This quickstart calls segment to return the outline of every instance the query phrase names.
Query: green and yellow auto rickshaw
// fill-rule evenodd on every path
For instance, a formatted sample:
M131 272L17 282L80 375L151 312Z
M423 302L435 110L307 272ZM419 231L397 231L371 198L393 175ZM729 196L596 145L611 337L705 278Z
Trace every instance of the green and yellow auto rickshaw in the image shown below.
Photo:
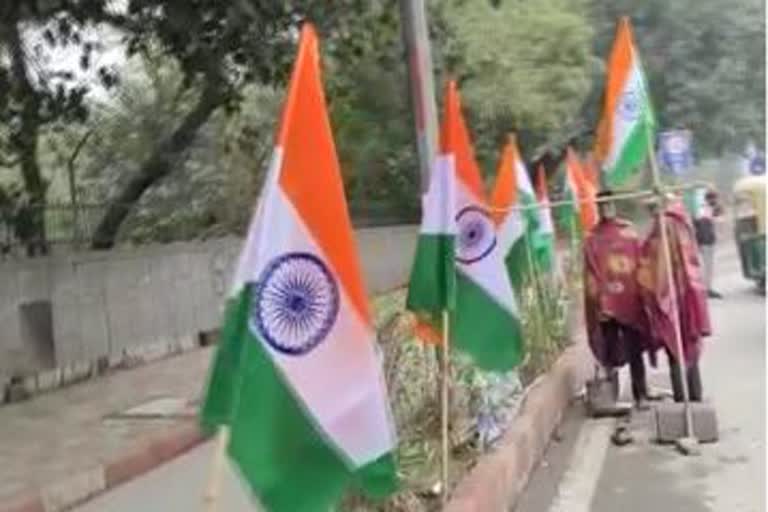
M766 219L766 185L768 181L765 176L750 176L739 179L735 184L733 189L734 205L734 238L737 245L744 277L755 281L760 289L765 293L765 283L766 261L765 257L766 243L765 223Z

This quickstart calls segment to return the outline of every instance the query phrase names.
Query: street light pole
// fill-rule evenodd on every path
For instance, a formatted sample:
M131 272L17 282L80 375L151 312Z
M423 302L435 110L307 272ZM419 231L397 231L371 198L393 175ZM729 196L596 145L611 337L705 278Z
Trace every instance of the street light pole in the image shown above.
M425 0L400 0L402 38L406 52L410 89L411 108L413 115L420 165L420 189L423 196L429 188L430 175L436 162L438 149L438 123L431 52L426 12ZM442 331L443 343L439 358L440 376L441 432L441 494L443 506L446 504L450 487L449 476L449 459L450 449L449 426L449 382L450 378L449 349L449 312L444 311L442 317Z
M406 48L411 100L420 165L420 186L422 194L428 189L429 177L435 161L438 149L438 123L431 52L426 13L425 0L400 0L403 43Z

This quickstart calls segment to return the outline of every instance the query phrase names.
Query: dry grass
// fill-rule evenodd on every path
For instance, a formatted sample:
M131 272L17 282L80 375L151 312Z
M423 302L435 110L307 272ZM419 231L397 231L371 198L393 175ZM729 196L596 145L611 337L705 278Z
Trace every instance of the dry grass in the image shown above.
M375 298L374 305L379 341L383 354L385 375L399 438L398 463L402 484L401 491L383 502L372 502L356 494L348 495L339 509L345 512L431 512L439 509L440 497L434 490L439 489L440 473L440 442L439 367L436 351L414 339L412 317L404 311L405 291L400 290ZM566 290L574 286L546 288L540 303L536 302L533 287L526 291L521 306L526 336L528 358L518 371L526 384L548 369L567 343L566 311L568 306ZM483 451L474 442L474 411L482 385L483 377L478 371L459 358L451 358L452 370L450 423L452 444L450 486L459 481L476 463ZM571 277L568 283L577 281Z

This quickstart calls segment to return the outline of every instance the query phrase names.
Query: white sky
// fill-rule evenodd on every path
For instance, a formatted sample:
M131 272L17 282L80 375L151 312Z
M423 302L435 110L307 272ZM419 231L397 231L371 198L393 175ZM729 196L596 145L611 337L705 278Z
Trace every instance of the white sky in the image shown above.
M106 100L110 96L99 83L97 72L100 67L104 66L122 71L126 66L125 47L121 41L121 35L117 30L104 25L87 28L80 33L83 42L90 42L94 44L95 48L91 55L90 67L87 71L83 71L80 66L80 59L83 49L79 46L59 47L51 48L43 39L42 34L45 27L28 27L23 30L23 38L30 64L29 69L36 77L41 69L53 72L60 71L68 71L73 73L78 84L88 83L91 87L90 100ZM125 12L129 0L112 0L109 10L115 13Z

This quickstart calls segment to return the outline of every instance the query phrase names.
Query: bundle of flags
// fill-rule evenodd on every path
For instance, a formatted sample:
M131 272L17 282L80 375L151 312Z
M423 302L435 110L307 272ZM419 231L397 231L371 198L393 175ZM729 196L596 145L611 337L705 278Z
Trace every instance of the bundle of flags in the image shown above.
M376 342L376 334L355 246L322 84L317 36L311 24L304 24L283 108L268 174L240 256L226 309L221 339L211 366L200 424L211 433L225 426L231 433L227 453L263 505L271 512L313 512L331 509L350 486L371 497L383 497L398 489L394 454L397 442ZM515 293L534 276L556 270L555 235L544 168L538 167L534 186L513 135L502 148L494 187L488 198L464 118L457 84L451 80L446 86L438 157L422 201L423 217L405 305L433 340L446 341L484 370L503 372L518 366L524 355L523 327ZM626 19L621 21L609 63L609 73L595 156L602 166L582 163L570 147L565 158L564 189L573 237L589 231L597 221L595 198L599 180L610 186L621 186L637 173L652 140L654 122L644 78Z

